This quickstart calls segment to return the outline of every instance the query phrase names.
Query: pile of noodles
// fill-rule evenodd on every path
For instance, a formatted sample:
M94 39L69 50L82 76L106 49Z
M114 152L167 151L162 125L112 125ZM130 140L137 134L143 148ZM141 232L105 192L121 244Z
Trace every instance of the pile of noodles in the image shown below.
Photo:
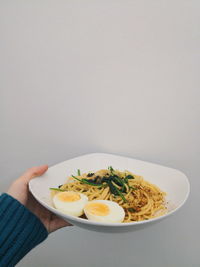
M128 175L132 175L135 179L130 179L129 182L130 187L127 186L127 192L123 194L127 201L128 202L124 202L120 196L116 196L111 193L109 187L104 188L100 188L79 182L72 177L69 177L67 183L62 185L60 188L61 189L69 191L73 191L82 193L88 196L89 201L94 200L110 200L116 202L123 207L125 212L125 216L124 223L146 220L160 216L167 212L165 197L166 193L161 191L158 187L144 180L142 176L136 175L129 171L123 171L115 170L115 174L122 179ZM94 173L94 175L102 177L105 175L110 173L110 170L106 170L102 169ZM83 174L75 177L80 179L84 178L89 180L88 173Z

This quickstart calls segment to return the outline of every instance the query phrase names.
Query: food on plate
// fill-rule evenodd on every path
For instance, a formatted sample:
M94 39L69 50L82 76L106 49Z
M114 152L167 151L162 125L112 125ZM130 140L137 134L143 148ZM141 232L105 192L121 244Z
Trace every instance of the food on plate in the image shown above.
M57 188L50 188L52 192L54 206L58 209L68 214L76 216L80 216L84 213L83 218L103 222L121 222L125 223L146 220L163 215L167 212L165 197L166 193L156 186L144 180L142 176L133 173L127 170L121 171L114 169L111 166L106 169L102 169L95 172L89 172L81 174L79 169L76 176L72 175L69 177L67 182ZM87 197L89 202L85 201L84 206L82 206L83 202L74 201L67 203L67 207L74 203L77 203L77 209L80 202L82 213L75 213L80 215L75 215L71 213L67 213L67 208L63 209L64 205L63 201L58 201L56 196L62 193L67 193L72 192L81 194Z
M59 210L66 214L72 215L77 217L82 215L83 213L83 209L88 200L88 197L82 193L70 191L64 191L62 192L58 192L58 193L54 195L53 200L54 206Z
M94 201L90 201L86 204L84 208L84 212L86 216L88 219L89 220L100 222L104 222L117 223L123 222L125 215L124 209L118 204L115 202L107 200L92 200Z

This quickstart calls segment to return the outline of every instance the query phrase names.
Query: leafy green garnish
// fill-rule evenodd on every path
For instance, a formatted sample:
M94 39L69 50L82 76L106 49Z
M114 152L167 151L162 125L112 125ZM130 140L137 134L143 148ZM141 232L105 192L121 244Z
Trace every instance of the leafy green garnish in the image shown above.
M113 182L119 186L123 187L121 189L122 192L126 192L126 188L124 180L119 177L116 175L110 177Z
M139 189L134 187L130 186L129 186L130 189L136 190Z
M110 179L116 184L120 186L123 186L124 184L121 178L117 177L119 176L113 175L115 176L111 176Z
M100 180L98 177L93 178L95 179L86 179L87 183L88 182L94 183L99 185L102 184L101 178Z
M118 193L116 189L116 186L114 185L113 184L110 180L108 181L107 182L107 183L109 187L111 193L115 195L118 195Z
M135 178L131 175L127 175L124 179L115 174L112 166L109 166L108 169L110 172L109 176L99 177L95 177L92 179L87 179L83 178L81 179L73 175L72 176L74 179L84 184L90 185L91 186L95 186L100 188L109 186L110 192L115 196L120 196L124 202L127 202L126 198L124 197L123 192L125 193L127 191L126 188L126 183L129 187L128 183L128 179L132 179ZM88 173L87 177L91 177L95 174L93 173ZM78 176L80 176L80 171L79 169L77 170Z
M127 201L122 192L117 188L116 189L117 191L119 196L123 199L124 202L128 202Z
M132 212L136 212L137 211L133 208L128 208L128 211Z
M134 176L130 175L126 175L128 176L124 176L126 177L123 179L126 184L127 184L130 190L131 186L129 186L129 179L134 179Z
M112 166L109 166L108 169L111 173L112 174L114 174L114 170Z
M115 196L118 195L122 198L124 202L128 202L127 201L122 193L112 182L113 181L108 181L107 183L110 189L111 193L115 195Z
M124 178L127 179L134 179L134 176L132 175L128 175Z
M102 183L106 182L106 183L110 181L110 177L106 177L104 176L101 181L102 181Z
M81 182L81 183L88 184L88 185L102 187L102 184L96 184L91 182L86 179L80 179L76 177L73 175L72 176L73 178Z

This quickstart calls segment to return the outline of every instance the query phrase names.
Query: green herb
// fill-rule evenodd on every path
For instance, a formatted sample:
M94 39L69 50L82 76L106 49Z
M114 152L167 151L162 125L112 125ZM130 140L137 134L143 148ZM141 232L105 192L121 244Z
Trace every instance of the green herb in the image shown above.
M110 167L109 165L108 170L112 173L110 174L114 174L114 170L111 165Z
M119 186L123 187L121 189L122 192L126 192L126 188L124 180L119 177L116 175L110 177L113 182Z
M117 189L116 186L115 187L111 181L107 181L107 183L110 189L110 192L115 195L118 195L118 191L115 189Z
M128 211L132 212L136 212L137 211L133 208L128 208Z
M72 174L72 177L76 180L77 180L82 183L85 184L93 186L96 186L100 188L109 186L110 192L115 196L120 196L124 202L127 202L126 198L124 197L123 192L125 193L126 191L126 185L124 184L128 184L128 179L132 179L135 178L131 175L128 175L123 179L116 175L112 166L109 166L108 169L110 171L110 175L107 177L105 176L100 179L98 178L100 177L95 177L92 179L84 179L86 178L80 179ZM94 173L88 173L88 175L86 176L90 177L94 175ZM80 176L80 171L78 168L78 176ZM120 188L117 187L119 186Z
M121 191L110 181L107 182L107 183L110 189L111 193L115 195L119 195L123 200L124 202L128 202L127 201Z
M97 184L90 182L86 179L80 179L72 175L73 178L81 182L81 183L88 184L88 185L102 187L102 185L101 184Z
M110 181L110 177L106 177L104 176L101 181L102 183L105 182L106 182L106 183Z
M122 179L115 175L116 176L111 176L110 179L116 184L120 186L123 186L124 184L122 181Z
M127 191L125 184L124 184L121 190L122 192L126 193Z
M86 179L86 181L100 185L101 183L101 179L98 178L100 177L96 177L93 179Z
M129 187L130 189L137 190L137 188L130 186Z
M81 174L80 169L78 169L77 172L78 176L82 175Z
M134 176L132 175L128 175L124 178L127 179L134 179Z
M126 175L128 176L125 176L124 181L128 186L130 188L128 180L130 179L134 179L134 176L130 175Z
M84 181L83 182L88 184L94 186L102 187L102 184L98 183L96 183L86 180L88 179L83 179L80 181Z
M81 182L82 180L78 178L73 175L71 175L73 178Z
M116 189L119 195L123 200L124 202L128 202L127 201L122 192L117 188Z
M59 188L50 188L48 189L53 190L63 192L67 191L68 190L64 190Z

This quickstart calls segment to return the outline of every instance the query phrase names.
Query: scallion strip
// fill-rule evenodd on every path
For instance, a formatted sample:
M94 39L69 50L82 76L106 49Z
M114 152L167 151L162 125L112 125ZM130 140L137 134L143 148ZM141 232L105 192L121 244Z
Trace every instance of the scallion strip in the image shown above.
M124 196L120 190L112 183L114 182L109 181L111 182L107 182L109 186L111 193L115 195L119 195L123 200L125 202L127 202L126 198Z
M81 182L82 183L83 183L93 186L101 187L103 186L98 184L92 183L87 181L87 179L80 179L78 178L73 175L72 176L73 178Z
M109 165L108 170L110 170L110 172L113 176L114 174L114 170L112 166L110 166Z
M127 202L126 198L124 196L122 192L121 194L121 192L116 186L116 190L121 198L122 198L124 202Z

